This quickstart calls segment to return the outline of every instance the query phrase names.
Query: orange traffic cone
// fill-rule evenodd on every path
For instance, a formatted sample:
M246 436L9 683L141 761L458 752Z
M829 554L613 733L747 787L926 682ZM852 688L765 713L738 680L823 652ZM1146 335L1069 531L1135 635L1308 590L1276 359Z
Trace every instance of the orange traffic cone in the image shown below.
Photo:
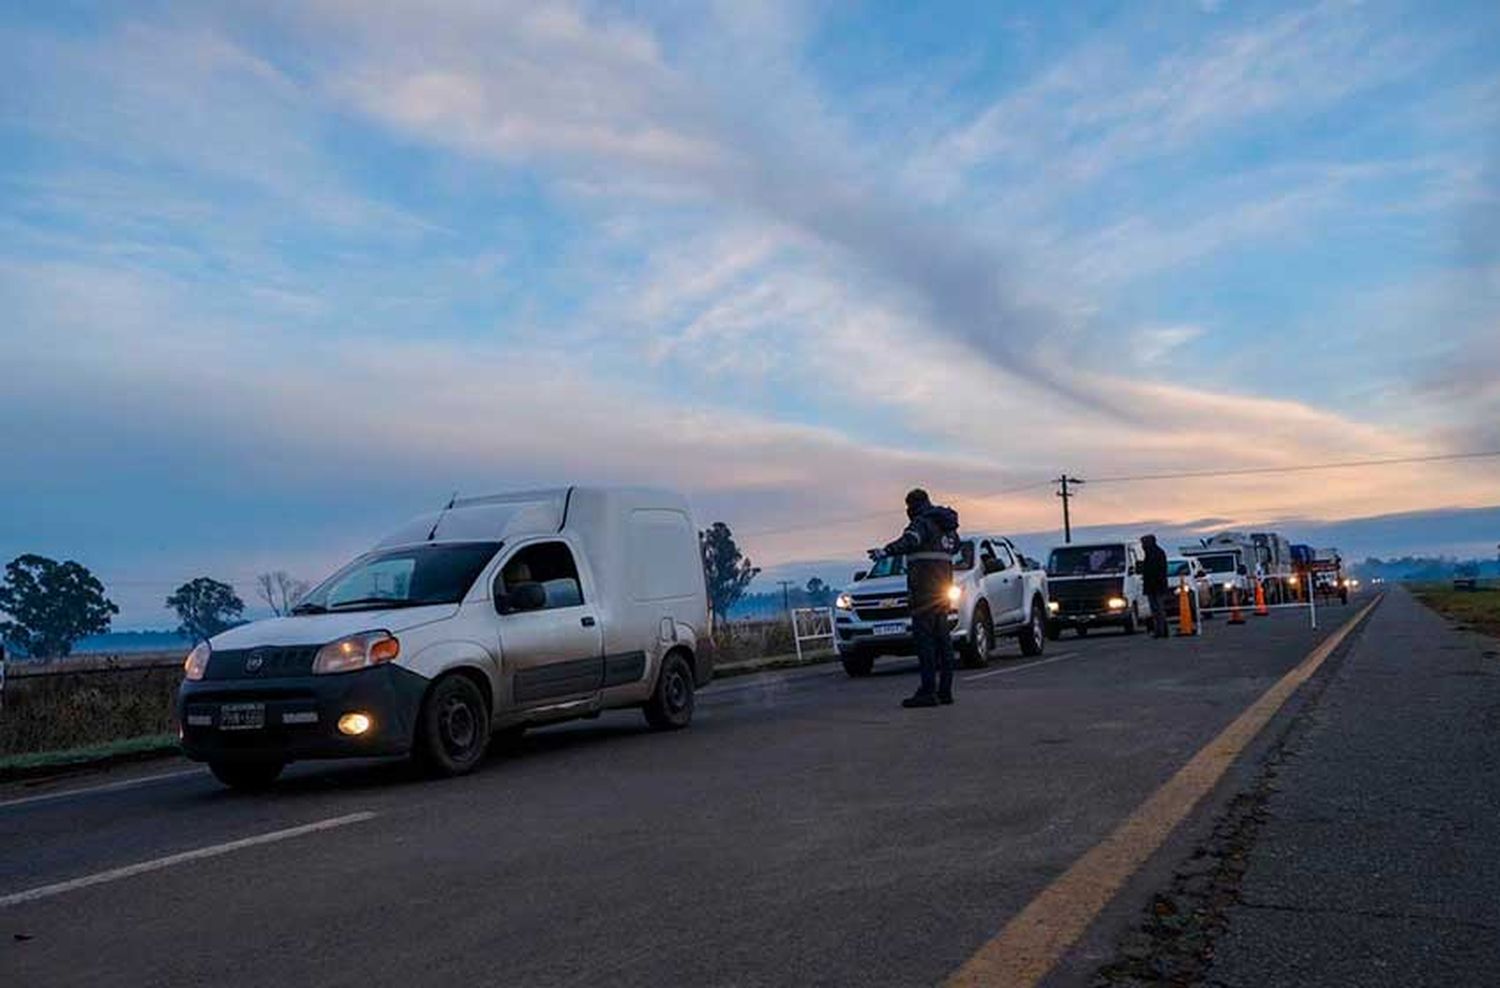
M1191 636L1196 634L1196 629L1194 624L1191 601L1187 586L1186 577L1181 579L1178 597L1179 603L1179 627L1178 632L1179 636Z
M1245 618L1240 608L1238 596L1238 587L1233 587L1230 592L1231 602L1230 616L1227 623L1233 625L1245 624Z
M1255 614L1258 616L1269 616L1269 611L1266 600L1263 583L1257 578L1255 589Z

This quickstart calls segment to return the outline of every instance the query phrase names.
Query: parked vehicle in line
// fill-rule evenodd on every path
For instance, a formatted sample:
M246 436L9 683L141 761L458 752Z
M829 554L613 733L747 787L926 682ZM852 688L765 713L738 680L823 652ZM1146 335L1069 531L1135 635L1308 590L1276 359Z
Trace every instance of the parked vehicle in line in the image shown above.
M1207 599L1209 606L1221 608L1229 605L1232 596L1237 594L1241 604L1253 600L1258 555L1253 541L1242 533L1226 531L1196 543L1180 546L1181 555L1198 561L1210 578L1211 584Z
M1056 546L1050 552L1047 564L1048 587L1050 595L1048 635L1055 640L1069 627L1082 636L1095 627L1120 626L1126 634L1134 634L1151 613L1151 605L1140 572L1143 550L1139 542L1134 540Z
M1201 609L1203 602L1211 598L1213 581L1198 559L1184 556L1168 558L1168 578L1174 594L1179 596L1185 593L1189 595L1190 614L1195 623L1202 619ZM1168 621L1180 621L1180 607L1174 609L1168 615Z
M1003 536L982 535L963 538L954 559L954 581L950 593L950 619L956 651L967 666L985 665L999 638L1016 637L1023 655L1041 655L1045 645L1048 590L1045 572L1025 566L1013 543ZM893 556L877 560L869 571L856 574L854 584L837 596L834 613L835 644L846 672L852 676L869 675L878 656L914 655L905 572L905 557Z
M653 728L685 728L693 716L695 691L712 677L706 590L696 530L685 498L658 490L572 488L453 500L445 510L415 518L305 595L289 615L232 628L197 646L188 657L177 703L183 750L232 787L266 786L294 759L411 754L436 775L456 775L475 768L493 734L516 735L529 726L594 715L611 708L640 707Z

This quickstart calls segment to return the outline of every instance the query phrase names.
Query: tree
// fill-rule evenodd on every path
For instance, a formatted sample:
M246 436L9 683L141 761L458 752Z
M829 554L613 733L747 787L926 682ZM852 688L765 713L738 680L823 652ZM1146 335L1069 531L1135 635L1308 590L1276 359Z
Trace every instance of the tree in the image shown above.
M205 640L237 623L244 610L244 604L230 585L205 577L199 577L181 586L166 599L167 606L175 610L181 622L178 633L197 641Z
M103 585L88 569L73 561L61 563L35 554L23 554L6 565L4 581L0 585L0 610L10 615L11 620L0 623L0 635L9 646L33 658L65 657L70 654L73 644L84 637L109 631L112 616L119 613L118 607L106 597Z
M259 574L256 579L257 594L270 608L276 616L285 616L309 588L305 582L291 577L288 573L282 570Z
M760 571L739 549L728 526L722 522L716 522L706 531L699 534L710 605L714 613L721 617L744 595L750 583Z
M812 606L819 607L826 606L831 603L834 596L833 588L829 586L817 576L809 579L806 585L805 592L808 603Z

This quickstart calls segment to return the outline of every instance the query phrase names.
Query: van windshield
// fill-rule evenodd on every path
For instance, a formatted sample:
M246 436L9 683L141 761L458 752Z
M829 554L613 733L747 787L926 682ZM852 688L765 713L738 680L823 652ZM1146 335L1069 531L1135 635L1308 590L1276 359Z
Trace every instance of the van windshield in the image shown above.
M355 560L305 595L292 610L297 614L458 603L502 545L497 542L430 544L372 552Z
M1121 574L1125 569L1125 549L1122 544L1099 546L1065 547L1053 549L1049 556L1047 571L1050 576L1084 576Z

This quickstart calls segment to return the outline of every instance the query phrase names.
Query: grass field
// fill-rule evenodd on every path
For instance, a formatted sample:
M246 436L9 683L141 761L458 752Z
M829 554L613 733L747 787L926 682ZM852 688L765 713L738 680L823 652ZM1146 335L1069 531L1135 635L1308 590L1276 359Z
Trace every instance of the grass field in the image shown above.
M1500 637L1500 588L1487 588L1474 591L1457 591L1446 585L1434 584L1418 584L1411 587L1412 591L1421 601L1440 613L1472 629Z

